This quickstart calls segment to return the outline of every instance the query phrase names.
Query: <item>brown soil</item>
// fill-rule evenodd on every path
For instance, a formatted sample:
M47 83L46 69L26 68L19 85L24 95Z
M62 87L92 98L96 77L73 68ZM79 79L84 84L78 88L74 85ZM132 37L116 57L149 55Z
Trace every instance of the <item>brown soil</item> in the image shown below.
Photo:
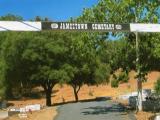
M154 114L155 113L147 112L138 112L136 115L136 119L139 120L152 120L154 119L150 119L153 118Z
M130 79L128 83L120 84L121 85L117 88L111 88L111 86L110 84L108 85L90 86L84 85L81 89L79 93L79 99L81 100L86 99L90 99L101 96L109 96L115 98L119 96L120 95L128 93L134 91L136 91L137 84L135 78L134 79L135 73L136 72L132 71L129 76L130 76ZM54 90L59 92L54 93L56 94L55 95L52 100L53 103L65 102L74 100L74 97L72 88L70 86L64 85L64 86L60 88L60 86L58 85L56 86L55 86ZM148 77L148 81L144 83L143 84L143 88L147 89L153 89L156 81L160 76L160 72L152 72L150 73L149 73L147 77Z

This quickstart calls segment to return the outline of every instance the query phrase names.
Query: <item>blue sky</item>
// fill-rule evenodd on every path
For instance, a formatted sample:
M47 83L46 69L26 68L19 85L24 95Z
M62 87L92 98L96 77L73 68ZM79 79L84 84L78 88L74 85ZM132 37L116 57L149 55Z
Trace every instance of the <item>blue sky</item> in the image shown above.
M26 20L29 20L35 18L38 14L38 16L47 17L52 20L55 21L65 21L69 19L70 17L74 17L78 16L82 13L83 9L84 8L88 7L92 7L93 5L97 4L98 0L0 0L0 16L5 15L9 13L11 14L15 14L21 16Z
M12 14L21 16L25 20L30 20L35 18L35 16L48 17L50 20L55 21L66 21L71 17L76 17L82 14L83 8L87 8L92 7L92 6L97 4L98 2L98 0L0 0L0 16L2 16L8 14ZM115 39L117 38L110 35L110 39L116 40Z

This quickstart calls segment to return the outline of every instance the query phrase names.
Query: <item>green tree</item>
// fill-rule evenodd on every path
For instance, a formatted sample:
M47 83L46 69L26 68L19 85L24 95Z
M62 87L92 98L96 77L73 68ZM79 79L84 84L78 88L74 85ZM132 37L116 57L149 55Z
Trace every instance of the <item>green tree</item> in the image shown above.
M5 68L5 63L1 58L0 61L0 100L4 99L5 97L6 86L5 85L5 70L6 66Z
M20 21L24 19L20 16L11 14L8 14L4 16L0 16L0 20L7 21Z
M32 82L32 84L34 84L37 86L42 86L44 89L46 96L46 104L47 106L51 106L51 99L52 89L56 83L62 83L67 80L68 80L67 73L64 68L65 68L66 64L66 62L65 64L67 48L66 49L65 44L68 39L66 38L62 38L64 37L63 34L59 34L50 32L42 32L40 33L36 33L27 45L25 50L22 56L23 56L23 59L26 60L29 66L29 71L31 71L31 74L30 79Z
M22 93L23 87L24 89L28 82L28 78L27 74L26 67L28 67L24 61L22 59L22 54L28 41L30 38L28 33L22 33L8 32L6 36L6 40L5 38L4 41L2 45L1 52L1 57L5 64L5 75L2 76L5 76L6 95L7 98L11 98L14 97L13 91L15 91L14 93L18 94L15 96L21 95ZM16 83L16 87L15 85Z
M81 87L85 84L89 85L92 84L98 84L105 83L109 80L108 79L110 72L110 67L100 61L98 54L98 50L95 44L94 39L92 39L88 33L81 33L79 34L75 33L71 35L70 43L68 47L69 48L68 59L68 74L70 77L70 81L69 79L68 84L72 86L74 91L75 99L77 102L78 100L78 93Z
M8 85L6 82L5 77L6 79L6 72L7 66L3 56L4 55L2 51L4 51L1 49L4 49L3 44L8 38L9 34L7 33L2 32L1 34L0 32L0 68L1 66L0 73L0 87L1 85L0 90L1 92L0 93L4 99L5 96L2 95L6 95L5 92L9 87L7 87ZM0 16L0 20L7 21L12 20L10 21L23 20L23 19L22 17L10 14L4 16Z
M141 0L143 1L135 0L136 1L128 0L109 0L111 1L104 0L100 0L98 4L90 9L86 10L86 15L97 21L103 21L111 23L133 23L137 22L136 20L137 18L138 22L145 23L158 23L159 17L160 19L159 6L159 1L157 0ZM126 63L124 64L119 64L124 66L121 67L128 69L132 69L136 68L138 72L139 71L136 77L144 81L147 72L150 68L151 67L149 61L153 55L151 55L150 45L148 41L146 43L145 39L151 39L149 38L144 38L139 47L139 53L138 57L141 59L136 61L136 54L128 54L123 58L128 58ZM135 35L132 33L115 33L111 35L120 35L122 38L127 40L127 43L132 43L131 45L129 44L126 46L131 46L129 47L132 49L125 53L134 53L135 49ZM141 41L143 34L138 35ZM148 53L150 54L148 57L146 53ZM86 17L81 16L84 18Z

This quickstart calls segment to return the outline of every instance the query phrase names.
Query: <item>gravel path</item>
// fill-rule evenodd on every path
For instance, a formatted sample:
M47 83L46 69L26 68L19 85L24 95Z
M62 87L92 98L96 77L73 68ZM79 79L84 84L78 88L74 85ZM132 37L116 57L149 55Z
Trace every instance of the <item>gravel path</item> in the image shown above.
M117 103L113 103L112 101L94 101L90 102L85 102L71 103L59 106L58 107L58 114L56 118L54 119L57 120L134 120L133 118L131 119L130 117L125 110L125 108Z

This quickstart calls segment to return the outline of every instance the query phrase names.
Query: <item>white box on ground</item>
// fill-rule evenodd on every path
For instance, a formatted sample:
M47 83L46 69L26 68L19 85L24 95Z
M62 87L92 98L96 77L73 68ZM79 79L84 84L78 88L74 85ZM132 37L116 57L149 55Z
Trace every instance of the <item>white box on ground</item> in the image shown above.
M18 108L12 108L10 109L9 110L9 111L14 112L20 112L20 109Z
M139 95L136 93L138 92L134 92L130 93L127 93L129 94L119 96L120 99L127 100L131 97ZM145 101L147 96L149 96L151 93L151 89L143 89L142 92L142 97L143 101Z
M160 116L158 116L160 115L156 116L154 120L160 120Z
M35 111L39 111L41 108L40 104L37 104L33 105L29 105L25 107L26 111L30 111L28 110Z
M8 110L10 111L16 111L16 109L15 108L11 108L11 109Z
M26 108L20 108L20 113L25 113L26 112Z

